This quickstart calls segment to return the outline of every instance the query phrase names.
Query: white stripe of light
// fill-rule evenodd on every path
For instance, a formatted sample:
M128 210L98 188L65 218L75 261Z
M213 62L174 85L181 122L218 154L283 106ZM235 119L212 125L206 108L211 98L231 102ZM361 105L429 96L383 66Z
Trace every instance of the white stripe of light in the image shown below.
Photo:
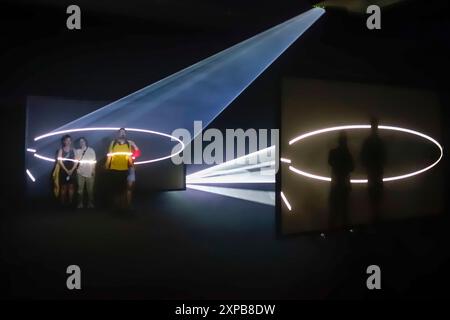
M28 169L26 169L26 172L29 178L34 182L37 180L35 178Z
M323 133L342 130L361 129L368 129L372 127L369 125L345 125L343 126L338 126L321 129L309 132L296 137L289 141L289 145L291 145L300 140L302 140L308 137L316 135Z
M231 184L256 183L275 183L275 169L271 172L266 175L262 175L261 173L253 173L229 175L223 176L199 178L193 177L186 177L186 183L193 184L218 184L227 183Z
M209 174L200 176L201 177L194 176L194 178L204 178L208 177L213 176L227 175L242 172L247 172L250 170L261 168L269 167L273 167L275 165L275 161L266 161L268 162L263 162L259 164L245 166L233 169L215 171Z
M227 161L209 168L196 172L192 174L188 175L188 177L196 177L212 175L210 173L217 171L224 168L238 164L245 165L246 161L253 157L257 157L259 155L264 153L265 152L269 154L270 154L270 158L274 158L275 145L274 145L267 148L259 150L237 158Z
M283 201L287 207L290 212L292 209L292 208L289 202L283 192L281 190L281 197Z
M252 190L236 188L221 187L211 186L207 186L193 185L187 184L186 188L207 192L229 197L263 204L273 206L275 205L275 191Z

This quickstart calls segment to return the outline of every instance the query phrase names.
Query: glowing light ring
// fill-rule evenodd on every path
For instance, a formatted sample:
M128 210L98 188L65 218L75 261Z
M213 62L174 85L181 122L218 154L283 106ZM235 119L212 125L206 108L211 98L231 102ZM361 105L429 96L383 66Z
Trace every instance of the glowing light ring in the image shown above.
M281 190L280 194L283 201L287 207L290 212L292 209L292 208L289 202L283 192Z
M440 155L437 160L430 165L422 169L409 173L401 175L383 178L383 181L386 182L404 179L420 174L430 169L439 163L443 156L443 149L439 142L431 137L420 132L409 129L399 127L379 125L377 129L383 130L387 130L404 132L419 136L431 142L437 146L440 151ZM369 125L346 125L344 126L339 126L326 128L306 133L294 138L289 141L289 145L291 145L306 138L328 132L344 130L363 129L369 129L372 127ZM318 180L330 182L332 178L313 174L300 170L292 166L288 166L290 170L300 175L310 178ZM366 179L351 179L350 182L353 183L366 183L369 181Z
M164 133L150 130L134 128L125 128L126 131L143 133L152 134L163 136L171 139L179 143L181 147L178 151L166 156L150 160L138 161L134 163L136 165L145 164L159 161L171 158L177 155L183 151L186 145L178 138L174 136ZM99 127L95 128L85 128L71 129L59 131L51 132L34 138L34 141L38 141L45 138L57 135L60 135L73 132L98 131L117 131L121 128L105 127ZM38 158L44 160L48 161L55 162L55 159L40 155L36 151L33 155ZM77 160L71 159L61 158L61 160L67 160L76 162L80 162Z
M26 172L29 178L34 182L37 180L35 178L29 170L30 169L26 169Z
M130 152L114 152L112 153L107 153L107 155L108 157L118 155L123 155L130 156L134 153Z
M79 160L67 158L62 157L58 157L57 160L60 161L70 161L76 163L83 163L94 164L98 162L95 160Z
M76 163L83 163L94 164L98 162L94 160L78 160L69 158L59 157L56 159L59 161L70 161ZM37 158L51 162L55 162L57 160L48 157L42 156L36 153L34 153L33 156Z

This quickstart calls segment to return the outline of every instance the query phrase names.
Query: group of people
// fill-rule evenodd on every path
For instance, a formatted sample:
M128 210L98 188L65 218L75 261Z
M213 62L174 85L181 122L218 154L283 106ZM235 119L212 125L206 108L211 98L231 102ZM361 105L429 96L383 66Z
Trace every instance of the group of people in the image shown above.
M95 183L97 159L95 150L89 146L88 141L85 137L78 138L78 148L74 148L72 142L72 137L69 135L64 135L61 140L61 146L57 152L57 161L52 175L53 179L53 190L55 195L63 206L72 206L74 199L76 189L77 191L77 208L84 208L86 203L86 208L94 208L94 187ZM125 209L130 208L136 176L134 164L134 159L140 155L140 151L136 144L132 141L127 139L127 131L122 127L118 132L116 138L111 141L106 157L105 168L108 174L110 180L109 185L113 198L113 203L115 207Z
M338 142L338 146L329 152L328 162L331 167L331 173L332 177L330 193L330 218L329 223L331 228L338 226L339 222L344 226L348 225L348 206L351 187L350 175L354 168L354 161L348 147L346 131L341 131L339 137ZM386 159L386 153L384 144L378 133L378 120L374 118L371 121L371 134L364 140L360 156L361 163L367 173L369 202L373 221L377 221L379 217L383 190L383 171Z

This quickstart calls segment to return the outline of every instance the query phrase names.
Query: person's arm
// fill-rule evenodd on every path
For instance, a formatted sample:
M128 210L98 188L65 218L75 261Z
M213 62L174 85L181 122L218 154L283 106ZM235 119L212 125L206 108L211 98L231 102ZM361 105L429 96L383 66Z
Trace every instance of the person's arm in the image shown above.
M91 156L92 154L91 160L96 161L96 155L95 150L91 148ZM92 166L92 176L95 176L96 163L95 162L91 164Z
M130 145L132 149L133 157L136 158L140 156L141 154L139 147L136 145L134 141L129 140Z
M136 145L134 141L129 140L129 142L132 147L133 148L135 149L133 150L139 150L138 146Z
M111 161L111 156L107 156L107 159L105 164L105 168L108 169L110 165ZM112 151L112 149L114 141L111 141L110 145L108 149L108 153L111 153Z
M74 149L74 159L76 162L75 161L74 165L70 171L71 174L78 169L79 166L79 162L77 161L80 161L82 157L82 150L80 149Z
M79 161L81 159L81 155L82 153L81 149L74 149L75 159L77 161Z
M74 171L76 171L78 167L78 162L74 162L73 166L72 167L68 172L69 175L72 175ZM77 156L76 149L74 149L74 160L77 160Z
M68 174L69 174L69 173L62 160L61 161L62 155L62 149L60 149L58 150L58 154L57 156L58 162L61 168Z

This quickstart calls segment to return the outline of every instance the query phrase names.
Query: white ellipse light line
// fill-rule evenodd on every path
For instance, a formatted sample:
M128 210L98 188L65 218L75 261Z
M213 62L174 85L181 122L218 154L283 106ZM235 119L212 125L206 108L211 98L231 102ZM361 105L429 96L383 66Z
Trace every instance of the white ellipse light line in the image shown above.
M302 140L308 137L316 135L323 133L334 131L344 130L361 129L368 129L372 127L369 125L345 125L343 126L338 126L321 129L309 132L296 137L289 141L289 145L291 145L295 143L300 140Z
M183 151L186 145L178 138L174 136L164 133L150 130L135 128L125 128L126 131L134 132L138 132L158 135L166 137L176 141L180 144L181 147L179 151L173 153L167 156L162 157L154 159L138 161L133 164L137 165L155 162L167 159L177 155ZM84 128L70 129L52 132L44 134L34 138L34 141L38 141L42 139L47 138L52 136L65 134L73 132L98 131L117 131L121 128L117 127L94 127L92 128ZM40 159L52 162L55 162L55 159L40 155L35 151L34 156ZM62 158L64 160L80 162L77 160ZM84 163L83 159L81 162Z
M110 153L107 153L107 155L108 157L118 155L124 155L129 156L133 154L134 153L128 152L114 152Z
M26 172L29 178L34 182L37 180L35 178L28 169L26 169Z
M294 172L300 175L304 175L303 176L318 180L326 181L330 182L331 180L331 178L330 177L326 177L312 174L306 172L293 167L294 166L289 166L289 169Z
M30 148L25 149L29 152L35 153L36 151L37 150Z
M69 161L77 163L81 163L94 164L98 162L95 160L81 160L73 159L69 158L59 157L56 159L59 161Z
M383 181L386 182L404 179L417 175L426 171L430 169L439 163L443 156L443 149L439 142L427 135L417 131L405 128L393 126L378 125L378 129L383 130L387 130L404 132L415 135L419 136L431 142L437 146L440 150L440 154L437 160L430 165L422 169L409 173L401 175L383 178ZM372 125L347 125L343 126L338 126L321 129L309 132L296 137L289 141L289 145L291 145L306 138L328 132L344 130L363 129L370 129ZM292 166L288 166L290 170L300 175L310 178L318 180L330 182L332 177L327 177L313 174L303 171ZM350 182L357 184L367 183L369 181L366 179L351 179Z
M56 161L55 159L43 156L40 155L36 153L34 153L33 156L40 159L51 162L55 162Z
M286 197L282 191L281 192L281 197L283 200L289 211L293 210L292 209L292 208Z
M280 158L280 161L285 163L289 163L290 165L291 161L292 160L284 158Z

